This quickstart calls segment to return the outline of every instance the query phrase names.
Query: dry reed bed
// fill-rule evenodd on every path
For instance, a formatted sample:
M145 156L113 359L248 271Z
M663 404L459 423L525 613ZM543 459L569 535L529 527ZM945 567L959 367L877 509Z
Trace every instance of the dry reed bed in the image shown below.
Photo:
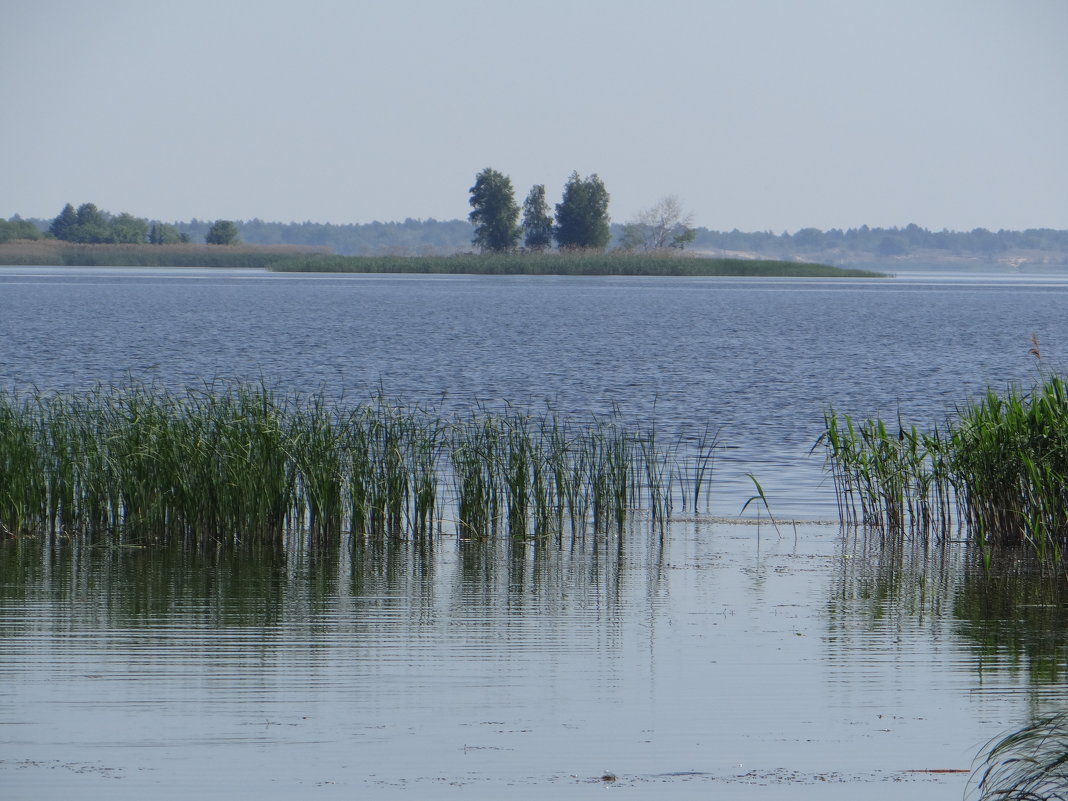
M945 540L953 530L965 529L982 546L1029 545L1042 557L1060 561L1068 544L1068 392L1064 379L1051 375L1027 393L1013 387L1002 395L992 391L959 409L944 427L925 434L900 421L890 428L879 418L857 424L848 416L829 412L817 447L825 446L843 523L871 526L897 536L912 534Z
M328 251L324 248L289 245L242 245L225 246L189 243L162 245L140 244L82 244L49 239L39 240L15 240L0 244L0 264L7 265L145 267L263 268L277 261L298 257L325 256Z
M339 542L345 533L360 538L425 538L447 530L471 540L497 536L562 540L622 531L624 520L634 508L644 508L661 527L676 500L696 509L710 479L715 438L706 432L684 447L681 440L664 447L653 431L638 431L615 418L576 423L556 416L484 411L446 418L427 408L401 406L379 397L351 408L329 402L321 395L282 394L263 386L230 385L180 393L144 385L102 386L84 394L0 392L0 525L10 535L45 534L108 544L280 545L295 531L320 543Z

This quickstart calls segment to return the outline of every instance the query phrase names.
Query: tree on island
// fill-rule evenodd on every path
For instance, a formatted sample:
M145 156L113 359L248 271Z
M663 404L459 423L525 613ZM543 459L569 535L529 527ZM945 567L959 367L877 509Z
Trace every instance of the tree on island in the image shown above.
M565 187L562 200L556 207L555 237L560 247L566 249L588 249L605 250L611 237L608 213L609 195L602 181L595 173L581 180L577 172L572 173Z
M190 239L188 234L182 233L173 225L162 223L153 223L148 235L148 240L150 244L158 245L188 243Z
M517 223L520 209L516 204L511 179L496 170L487 167L476 176L476 182L470 190L470 204L473 210L469 213L469 220L475 227L473 242L481 251L499 253L515 251L522 233Z
M553 239L553 218L549 212L544 185L535 185L530 191L524 203L522 228L524 233L524 245L528 250L539 252L551 247Z
M670 195L663 198L653 206L640 212L635 219L623 226L620 247L624 250L656 251L671 248L681 249L694 240L697 232L692 226L692 215L685 212L677 196Z
M110 228L110 216L107 212L101 211L94 203L85 203L78 207L76 215L77 221L73 234L73 241L81 243L110 243L114 241Z
M149 220L124 212L115 215L98 208L94 203L84 203L76 209L68 202L50 224L49 231L57 240L86 244L143 244L147 241L153 244L161 244L165 241L183 241L174 226L164 226L173 232L173 237L166 240L160 239L150 232ZM152 225L152 232L156 232L160 224Z
M206 243L213 245L234 245L239 244L238 232L234 222L227 220L216 220L210 228L206 236Z
M44 237L42 233L31 221L23 219L16 214L7 220L0 219L0 243L16 240L38 240Z
M78 223L77 215L74 208L71 203L67 203L56 218L54 218L50 226L49 231L56 239L67 241L71 240L74 230Z
M138 244L143 244L148 236L148 223L145 219L137 218L130 214L124 212L115 217L110 221L111 241L115 243Z
M100 243L108 244L117 242L144 241L143 222L126 213L114 218L110 213L100 210L94 203L84 203L76 209L68 202L51 224L49 230L55 238L65 241L87 244ZM137 240L137 235L140 230L142 239Z

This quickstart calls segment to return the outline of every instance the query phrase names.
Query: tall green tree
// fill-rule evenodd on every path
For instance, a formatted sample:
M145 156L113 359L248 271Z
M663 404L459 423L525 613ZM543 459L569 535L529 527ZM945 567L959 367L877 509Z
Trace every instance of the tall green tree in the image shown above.
M553 239L553 218L549 212L544 185L534 185L524 201L522 226L524 234L524 245L529 250L540 252L551 246Z
M487 167L476 175L476 181L469 191L472 210L468 217L475 228L473 244L484 252L509 252L516 249L522 232L518 225L519 208L515 201L511 179L496 170Z
M93 203L84 203L78 207L76 214L77 218L77 222L79 226L92 226L97 227L106 226L109 220L107 213L102 211Z
M42 238L42 233L32 222L23 219L17 214L12 216L9 220L4 220L0 219L0 242L3 242L20 239L26 239L37 240Z
M611 236L608 213L609 195L601 179L595 173L582 180L576 171L572 173L565 187L561 203L556 205L555 237L560 247L567 249L591 249L604 250L607 246Z
M112 236L110 215L99 209L94 203L84 203L78 207L76 214L77 223L72 232L71 241L82 243L108 243L112 241Z
M227 220L216 220L210 228L206 236L206 243L216 245L234 245L239 244L238 232L234 222Z
M176 244L190 241L188 235L179 232L175 226L164 223L153 223L149 232L148 240L152 244L162 245L165 244Z
M146 242L148 234L148 223L146 219L135 217L128 213L123 212L112 219L110 223L111 234L110 241L117 243L142 244Z
M50 233L57 239L67 241L71 240L75 229L78 224L77 214L72 204L67 203L63 208L58 216L53 219L49 229Z

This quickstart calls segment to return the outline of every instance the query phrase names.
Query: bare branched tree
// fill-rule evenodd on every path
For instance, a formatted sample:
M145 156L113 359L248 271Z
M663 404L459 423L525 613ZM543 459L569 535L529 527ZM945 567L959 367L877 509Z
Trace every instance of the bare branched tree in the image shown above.
M638 213L634 220L624 225L621 248L625 250L653 251L671 248L681 249L695 238L696 232L692 226L693 215L685 210L677 195L670 195L663 198L653 206Z

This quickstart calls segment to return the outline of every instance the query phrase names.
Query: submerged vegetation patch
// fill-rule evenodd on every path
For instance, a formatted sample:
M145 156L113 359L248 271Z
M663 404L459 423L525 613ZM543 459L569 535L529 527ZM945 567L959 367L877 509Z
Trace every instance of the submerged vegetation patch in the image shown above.
M1061 562L1068 547L1068 387L1062 377L1050 376L1027 393L1013 387L1001 395L992 390L964 406L942 428L924 433L898 419L896 427L876 418L858 424L848 416L827 412L825 430L817 444L825 447L843 523L872 526L892 535L916 534L946 539L954 529L966 529L972 539L984 547L1028 545L1041 557Z
M230 385L179 392L135 384L99 387L85 394L0 392L0 525L8 535L50 535L109 545L179 544L194 546L283 545L292 532L309 533L315 542L338 542L343 534L372 539L426 538L447 529L464 539L515 538L562 539L622 533L625 518L633 509L644 509L661 529L676 499L696 509L710 479L715 436L706 431L690 442L662 443L654 430L626 426L618 417L575 422L547 413L539 416L511 410L445 417L428 408L402 406L378 397L350 408L320 395L283 394L259 385Z
M582 251L464 254L449 256L301 256L275 262L269 266L270 270L291 272L474 274L511 275L566 275L587 276L610 275L652 276L829 277L879 277L879 273L807 263L786 261L710 258L664 251L648 253L604 252Z

